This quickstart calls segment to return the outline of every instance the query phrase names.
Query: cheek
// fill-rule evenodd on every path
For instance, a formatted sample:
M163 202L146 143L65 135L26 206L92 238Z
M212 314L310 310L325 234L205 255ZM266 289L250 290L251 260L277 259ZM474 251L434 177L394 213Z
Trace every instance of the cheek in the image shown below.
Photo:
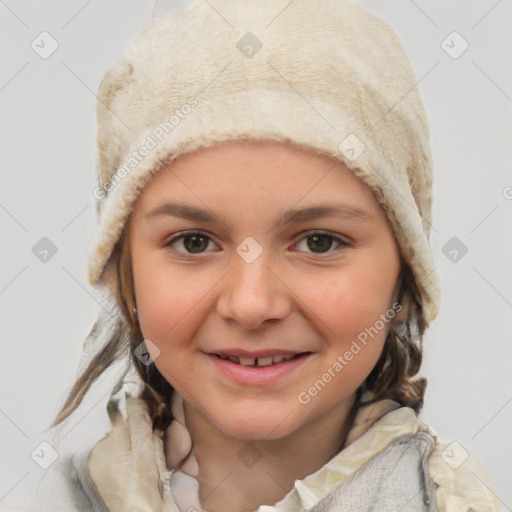
M178 350L193 337L194 330L198 328L199 319L203 317L208 303L208 293L215 283L209 283L205 276L199 277L192 268L185 272L170 272L168 266L153 265L152 270L144 270L134 275L139 321L143 335L157 345L161 351L166 351L172 348Z
M337 375L340 370L344 377L337 380L339 386L345 386L349 383L357 385L363 381L375 365L382 352L390 324L389 318L393 318L395 311L391 308L392 292L394 285L390 278L383 279L377 271L370 271L368 266L355 265L333 276L319 287L308 287L303 289L306 297L304 303L310 304L311 318L320 329L326 341L325 347L326 355L322 370L330 370Z
M194 332L197 327L198 317L201 313L200 295L192 286L181 291L179 281L173 280L172 285L162 279L157 282L146 281L137 292L137 305L140 328L144 338L151 341L157 348L155 355L149 351L156 367L163 377L173 386L180 388L179 383L186 381L187 377L193 373L192 360L189 353L193 347Z
M331 338L337 334L345 339L347 335L356 335L361 331L372 326L378 319L390 309L394 283L389 279L384 279L376 273L372 274L367 268L347 268L347 270L333 275L321 284L317 282L315 286L305 286L302 290L303 299L325 324L327 337Z

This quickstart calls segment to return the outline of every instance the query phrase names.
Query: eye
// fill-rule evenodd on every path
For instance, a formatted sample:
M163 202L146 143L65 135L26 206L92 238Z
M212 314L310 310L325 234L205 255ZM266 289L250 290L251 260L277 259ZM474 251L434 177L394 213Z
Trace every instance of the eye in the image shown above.
M179 253L180 252L184 252L190 254L197 254L203 252L206 247L208 247L208 241L211 241L210 237L201 232L189 232L180 235L174 238L164 245L167 246L173 246L179 242L181 246L185 248L185 251L177 249Z
M350 246L350 244L343 240L338 237L334 236L322 231L315 231L305 235L297 245L298 246L305 240L307 248L311 249L314 254L322 254L327 252L332 248L333 242L339 245L335 248L338 249L339 247Z

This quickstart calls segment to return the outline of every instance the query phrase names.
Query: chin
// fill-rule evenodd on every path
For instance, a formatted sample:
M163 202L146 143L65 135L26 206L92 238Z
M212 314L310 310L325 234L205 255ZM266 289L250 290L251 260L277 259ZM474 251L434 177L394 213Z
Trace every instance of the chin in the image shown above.
M259 413L241 413L230 416L229 418L225 416L217 423L218 427L222 429L225 434L236 439L247 441L254 441L263 440L267 441L280 439L290 434L299 428L293 414L283 414L283 410L273 413L267 410L263 410Z

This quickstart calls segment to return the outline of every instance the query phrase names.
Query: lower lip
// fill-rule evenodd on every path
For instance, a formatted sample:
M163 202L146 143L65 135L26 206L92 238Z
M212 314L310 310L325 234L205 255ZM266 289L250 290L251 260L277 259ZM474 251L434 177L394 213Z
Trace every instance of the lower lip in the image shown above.
M245 366L223 359L211 354L206 354L209 358L223 374L240 384L256 386L273 383L281 379L294 371L304 364L307 359L313 354L306 353L291 359L267 366Z

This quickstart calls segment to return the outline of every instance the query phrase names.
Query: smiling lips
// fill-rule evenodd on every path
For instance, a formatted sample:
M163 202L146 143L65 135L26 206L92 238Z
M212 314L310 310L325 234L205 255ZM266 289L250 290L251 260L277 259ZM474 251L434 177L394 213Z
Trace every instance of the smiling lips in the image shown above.
M279 349L266 349L255 351L249 351L236 348L228 349L216 351L213 351L209 354L215 356L220 360L229 361L240 366L253 367L264 367L278 364L284 361L288 361L302 355L309 353L310 352L301 352Z
M283 354L264 357L240 357L232 355L218 354L214 354L224 360L228 360L236 364L244 366L260 366L258 367L271 366L269 365L280 363L284 360L289 360L295 357L297 354Z
M300 367L308 360L313 352L300 352L283 349L263 349L256 351L250 351L234 348L232 349L216 350L206 353L217 369L230 380L234 381L243 386L271 386L283 379Z

